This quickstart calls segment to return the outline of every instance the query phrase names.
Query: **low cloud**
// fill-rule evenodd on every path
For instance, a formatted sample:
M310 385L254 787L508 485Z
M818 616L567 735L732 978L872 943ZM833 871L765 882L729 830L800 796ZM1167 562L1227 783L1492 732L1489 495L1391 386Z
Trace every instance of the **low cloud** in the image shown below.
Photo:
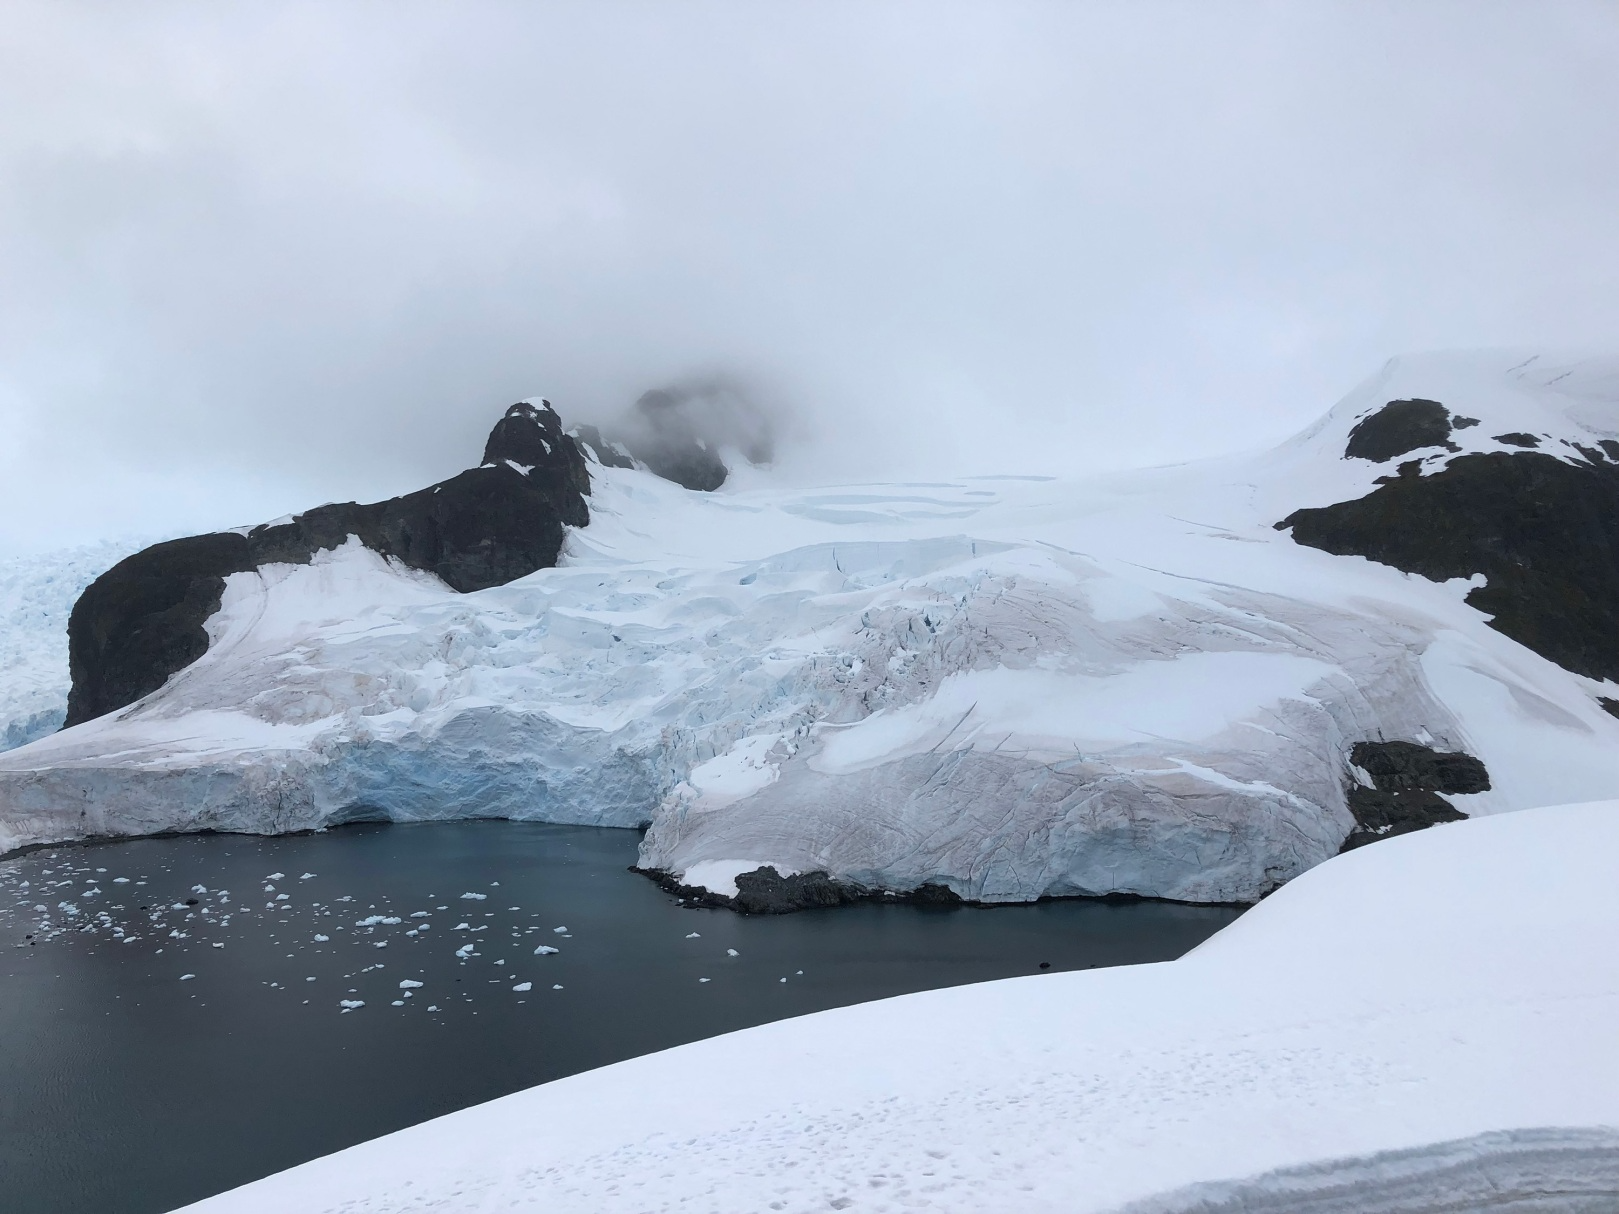
M567 419L610 421L655 385L676 397L673 414L724 442L773 444L777 476L865 479L1006 471L1059 472L1181 458L1273 440L1310 420L1392 353L1443 346L1610 343L1619 326L1619 73L1619 28L1608 5L924 4L438 5L131 5L15 0L0 48L0 548L126 530L207 530L336 499L377 499L437 480L476 460L486 432L511 400L546 395Z

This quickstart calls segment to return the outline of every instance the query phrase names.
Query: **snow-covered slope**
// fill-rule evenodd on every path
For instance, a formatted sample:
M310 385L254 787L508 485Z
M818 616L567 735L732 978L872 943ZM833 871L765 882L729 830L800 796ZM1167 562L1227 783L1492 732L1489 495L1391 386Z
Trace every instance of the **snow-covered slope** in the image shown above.
M1183 959L1172 963L1023 978L890 999L747 1030L556 1081L361 1145L190 1207L194 1214L531 1210L559 1214L701 1209L709 1214L841 1210L1092 1214L1129 1205L1134 1214L1431 1214L1438 1210L1597 1214L1619 1208L1619 1033L1619 801L1530 811L1434 828L1339 856L1289 885Z
M464 596L351 542L304 565L269 566L230 577L205 656L134 706L0 757L0 849L41 840L174 829L293 830L369 816L409 820L483 815L649 827L641 862L728 895L737 874L768 865L894 891L935 884L984 901L1119 892L1194 900L1250 900L1334 854L1356 823L1345 804L1354 743L1400 739L1483 759L1492 788L1452 800L1467 815L1619 795L1619 724L1597 701L1619 689L1565 670L1493 629L1463 598L1478 580L1441 583L1300 545L1273 525L1296 510L1363 496L1393 467L1342 456L1359 419L1392 398L1431 397L1483 423L1458 430L1436 462L1503 445L1493 435L1519 429L1584 443L1619 435L1619 390L1611 363L1554 368L1471 355L1395 361L1300 438L1264 454L1078 482L1009 477L787 491L767 485L696 494L639 471L593 467L589 527L570 530L560 567Z
M83 546L63 551L0 558L0 751L15 748L56 731L65 718L69 684L67 622L74 603L88 584L123 557L145 546L145 541L125 539Z

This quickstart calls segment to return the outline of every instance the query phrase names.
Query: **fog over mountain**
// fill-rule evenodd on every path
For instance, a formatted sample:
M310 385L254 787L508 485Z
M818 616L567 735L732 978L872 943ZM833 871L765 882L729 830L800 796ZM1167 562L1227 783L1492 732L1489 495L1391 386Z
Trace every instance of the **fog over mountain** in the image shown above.
M1389 355L1415 349L1508 345L1611 346L1619 329L1619 18L1610 4L1262 5L748 4L122 6L14 1L0 42L0 551L251 523L328 499L376 500L453 474L512 400L545 395L570 423L608 423L659 389L739 425L738 442L774 440L777 476L795 481L996 471L1051 472L1161 461L1267 443L1307 422Z

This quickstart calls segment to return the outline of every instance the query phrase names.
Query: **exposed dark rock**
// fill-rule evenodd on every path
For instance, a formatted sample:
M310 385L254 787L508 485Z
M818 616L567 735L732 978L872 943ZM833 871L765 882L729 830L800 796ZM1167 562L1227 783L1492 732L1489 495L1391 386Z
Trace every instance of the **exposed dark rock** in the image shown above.
M628 469L634 467L634 460L622 451L617 444L603 438L598 428L593 425L579 425L570 432L575 438L577 442L588 449L603 466Z
M636 412L643 425L628 427L624 442L633 455L657 475L693 490L712 491L722 486L728 474L727 466L698 434L689 417L680 409L681 399L665 389L654 389L643 394L636 403Z
M538 405L524 402L510 407L490 433L482 461L484 465L508 463L523 473L550 497L563 523L574 526L588 526L589 517L584 498L590 493L590 481L586 462L576 443L563 433L559 417L546 401Z
M1540 440L1537 436L1524 432L1509 432L1494 437L1495 441L1505 444L1525 448L1538 448Z
M778 914L871 901L901 902L932 906L961 906L964 901L944 884L926 883L913 890L901 892L874 890L832 877L825 870L783 877L774 866L765 866L736 876L737 895L733 897L682 884L672 874L659 870L633 868L692 906L729 909L748 914Z
M1276 525L1300 543L1341 555L1358 555L1437 580L1484 574L1488 584L1470 591L1466 601L1492 616L1491 626L1568 669L1597 679L1619 678L1619 465L1598 459L1575 465L1538 452L1496 452L1458 456L1434 475L1388 477L1368 496L1330 506L1298 510Z
M1598 702L1601 707L1610 714L1619 718L1619 699L1604 697L1598 697Z
M1340 850L1344 852L1380 839L1423 829L1438 823L1462 820L1467 817L1439 794L1468 794L1487 791L1491 785L1483 762L1462 752L1439 752L1412 742L1359 742L1352 748L1350 761L1370 777L1375 787L1367 788L1357 780L1350 783L1347 802L1358 826L1345 839Z
M1361 421L1351 430L1345 456L1380 462L1426 447L1441 447L1453 451L1460 450L1450 440L1452 424L1448 411L1439 402L1423 399L1393 400Z
M423 490L377 503L326 504L283 523L171 541L150 547L120 562L90 585L76 602L69 623L70 691L65 728L121 708L161 687L169 676L202 656L209 645L204 623L219 607L226 577L273 562L307 563L317 551L338 547L354 535L367 547L413 568L435 574L458 592L485 589L554 565L563 540L563 524L587 525L589 480L586 461L549 406L514 405L494 428L486 447L484 464Z
M824 871L796 874L784 878L773 866L764 866L752 872L740 874L735 879L738 892L733 901L734 908L747 914L778 914L804 909L842 905L862 899L866 893L863 889L834 879Z
M1400 463L1396 469L1396 476L1392 477L1387 476L1375 478L1374 484L1385 484L1401 478L1420 477L1422 465L1422 460L1411 460Z
M1456 430L1470 428L1481 424L1480 419L1456 415L1451 416L1452 429Z
M1369 775L1377 789L1388 792L1424 790L1453 794L1473 794L1490 790L1491 785L1486 768L1480 759L1462 752L1439 752L1415 742L1359 742L1351 750L1351 762Z
M1609 459L1619 463L1619 440L1609 439L1603 439L1598 441L1598 446L1605 452Z
M730 474L719 450L736 450L749 463L762 464L774 457L775 412L760 404L752 391L740 383L723 375L680 381L644 392L631 409L607 426L605 435L592 426L579 426L573 433L604 465L618 467L642 466L659 476L696 491L712 491L722 486Z

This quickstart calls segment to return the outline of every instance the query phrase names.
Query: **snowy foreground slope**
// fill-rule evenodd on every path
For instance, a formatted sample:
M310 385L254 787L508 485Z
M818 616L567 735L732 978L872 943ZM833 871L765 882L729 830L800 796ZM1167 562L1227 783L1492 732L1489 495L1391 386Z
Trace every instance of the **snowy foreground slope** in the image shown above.
M559 1080L367 1143L189 1207L196 1214L522 1210L611 1214L615 1211L863 1211L1060 1212L1430 1214L1438 1210L1596 1214L1619 1209L1619 841L1619 801L1538 809L1438 827L1344 854L1301 877L1178 962L1006 980L879 1001L751 1029Z
M1302 545L1274 524L1296 511L1368 495L1395 465L1343 456L1357 423L1394 398L1431 397L1474 420L1410 466L1433 469L1460 455L1520 450L1495 436L1530 431L1563 461L1581 462L1575 446L1619 439L1619 380L1611 364L1512 367L1521 360L1459 355L1395 361L1299 438L1264 454L1075 482L1006 476L921 484L780 490L763 474L705 495L637 470L590 466L589 526L569 528L560 567L464 595L351 541L303 563L230 575L205 655L134 705L0 756L0 848L86 836L203 829L279 832L365 818L502 817L649 827L641 863L727 896L745 871L822 872L861 888L908 892L930 884L982 901L1118 892L1192 900L1251 900L1336 853L1357 824L1346 803L1355 743L1398 740L1476 756L1489 772L1490 790L1450 798L1467 815L1619 795L1619 721L1600 706L1619 684L1571 672L1496 630L1464 598L1481 579L1439 582Z

